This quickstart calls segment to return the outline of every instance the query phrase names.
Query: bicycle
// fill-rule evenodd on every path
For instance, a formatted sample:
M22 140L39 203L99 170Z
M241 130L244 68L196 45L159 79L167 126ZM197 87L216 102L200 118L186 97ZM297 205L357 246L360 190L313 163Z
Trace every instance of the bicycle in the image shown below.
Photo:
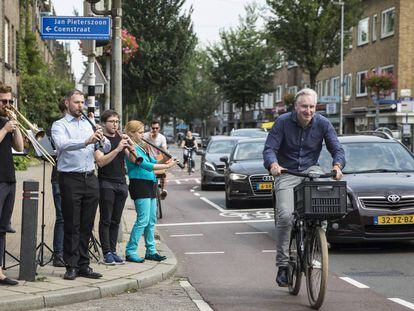
M193 159L193 155L195 148L196 147L191 147L191 148L184 146L184 149L188 152L187 165L187 169L189 176L192 173L195 167L195 164Z
M306 278L307 294L311 308L318 309L322 306L327 288L328 268L328 249L326 236L324 228L327 220L333 221L341 218L346 215L346 182L342 181L314 181L315 178L330 178L336 175L335 171L328 174L320 174L315 172L303 173L293 172L286 170L281 172L305 178L299 185L294 188L294 222L291 234L289 249L288 284L289 293L296 296L300 291L302 276L303 272Z
M157 219L162 219L163 215L162 212L162 205L161 200L162 202L161 195L161 185L159 179L163 177L162 175L157 175L156 195L157 203Z

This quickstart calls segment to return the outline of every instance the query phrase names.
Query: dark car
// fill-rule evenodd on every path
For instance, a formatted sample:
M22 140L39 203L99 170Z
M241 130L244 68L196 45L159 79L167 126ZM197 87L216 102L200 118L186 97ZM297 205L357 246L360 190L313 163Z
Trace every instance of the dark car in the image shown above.
M339 243L373 241L393 241L414 239L414 157L402 144L386 135L382 137L364 135L356 136L344 136L339 138L345 152L347 162L343 172L348 189L347 206L348 215L338 222L338 228L334 229L335 225L328 227L328 239L332 244ZM332 158L324 147L320 159L320 164L327 172L332 166Z
M271 207L272 205L272 198L273 178L264 167L262 153L264 146L265 138L239 139L229 158L227 156L221 159L227 163L227 168L224 175L225 179L225 199L227 208L233 208L241 206L241 203L248 203L249 206L253 206L257 203L264 203Z
M246 137L251 138L266 138L268 133L265 129L259 128L244 128L240 129L234 129L230 132L230 136Z
M202 154L201 163L201 190L207 190L213 186L224 186L224 176L225 164L219 160L224 156L229 156L233 148L238 140L242 139L242 137L233 137L217 135L218 136L211 136L208 141L208 143L205 150Z

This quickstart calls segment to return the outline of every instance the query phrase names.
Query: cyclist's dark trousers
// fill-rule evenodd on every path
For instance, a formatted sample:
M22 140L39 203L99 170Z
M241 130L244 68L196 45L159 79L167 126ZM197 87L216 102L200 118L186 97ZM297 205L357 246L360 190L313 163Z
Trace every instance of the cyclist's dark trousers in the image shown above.
M116 252L116 248L119 226L125 203L128 196L128 188L126 184L122 183L118 183L101 180L99 181L100 189L100 193L99 208L100 212L99 231L99 236L103 254L110 252Z
M294 199L294 195L293 188L300 183L304 178L286 174L276 177L275 183L276 205L276 266L288 266L289 256L289 247L290 235L293 223ZM312 166L304 172L313 171L322 172L319 166Z

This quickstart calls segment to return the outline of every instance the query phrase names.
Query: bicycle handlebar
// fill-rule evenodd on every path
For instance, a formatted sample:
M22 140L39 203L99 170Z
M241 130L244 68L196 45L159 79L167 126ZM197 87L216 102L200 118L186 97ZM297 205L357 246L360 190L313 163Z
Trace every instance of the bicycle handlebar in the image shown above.
M315 178L332 178L336 177L337 173L337 171L336 170L332 170L331 172L326 174L322 174L318 172L313 171L306 173L296 172L285 169L284 169L280 171L283 174L288 174L300 177Z

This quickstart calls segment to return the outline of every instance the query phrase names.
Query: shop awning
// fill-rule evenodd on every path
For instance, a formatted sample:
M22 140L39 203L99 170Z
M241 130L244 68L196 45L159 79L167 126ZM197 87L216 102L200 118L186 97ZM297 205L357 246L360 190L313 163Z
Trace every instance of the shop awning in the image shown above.
M182 123L178 125L177 124L176 129L181 130L183 130L188 128L188 125L184 124L186 123Z
M271 129L274 123L273 121L271 122L265 122L261 124L261 128L269 130L270 129Z

